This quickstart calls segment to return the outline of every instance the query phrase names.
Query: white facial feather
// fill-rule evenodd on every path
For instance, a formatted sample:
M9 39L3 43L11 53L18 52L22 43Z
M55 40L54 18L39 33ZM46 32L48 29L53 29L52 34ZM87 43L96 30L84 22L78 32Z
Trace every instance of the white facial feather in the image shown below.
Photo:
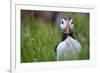
M61 20L61 22L60 27L63 32L66 28L66 22L64 18Z
M71 32L73 32L74 28L73 18L72 20L71 18L69 22L70 26Z

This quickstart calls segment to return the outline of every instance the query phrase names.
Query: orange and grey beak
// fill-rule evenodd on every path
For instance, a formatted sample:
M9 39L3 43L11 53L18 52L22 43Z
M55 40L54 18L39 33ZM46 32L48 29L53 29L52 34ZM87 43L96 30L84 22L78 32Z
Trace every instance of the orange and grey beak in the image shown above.
M67 19L67 23L65 32L68 34L69 34L71 30L70 29L69 19L68 21Z

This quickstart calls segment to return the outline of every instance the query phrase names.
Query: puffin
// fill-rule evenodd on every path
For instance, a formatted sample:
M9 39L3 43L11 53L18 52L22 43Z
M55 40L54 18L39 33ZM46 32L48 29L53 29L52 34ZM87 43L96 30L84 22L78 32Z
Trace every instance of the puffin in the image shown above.
M80 53L81 49L81 45L76 39L73 34L74 34L74 22L72 17L63 17L61 20L60 25L62 36L60 43L57 45L55 51L56 49L56 53L57 59L56 57L57 61L75 60L78 60L79 58Z

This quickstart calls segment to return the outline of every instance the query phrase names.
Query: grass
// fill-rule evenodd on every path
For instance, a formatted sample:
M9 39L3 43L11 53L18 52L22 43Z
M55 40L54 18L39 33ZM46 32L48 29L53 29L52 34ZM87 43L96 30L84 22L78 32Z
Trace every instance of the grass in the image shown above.
M89 46L90 45L90 42L89 42L89 16L88 15L79 15L78 19L79 18L78 21L76 22L77 26L75 26L75 34L77 36L78 41L81 43L81 47L83 48L81 49L80 58L82 60L82 59L89 59L90 58L90 51L89 50L91 50L89 49L90 47ZM77 27L78 26L78 27Z
M56 53L54 51L55 47L57 44L61 39L61 34L59 26L54 24L54 25L49 24L51 23L44 22L40 19L36 19L30 16L28 16L24 18L21 22L21 63L34 62L43 62L52 61L56 61ZM90 55L89 50L89 15L80 15L82 14L78 15L77 14L78 20L75 20L75 32L74 32L77 39L81 44L82 48L80 55L79 61L80 60L90 59L89 58Z

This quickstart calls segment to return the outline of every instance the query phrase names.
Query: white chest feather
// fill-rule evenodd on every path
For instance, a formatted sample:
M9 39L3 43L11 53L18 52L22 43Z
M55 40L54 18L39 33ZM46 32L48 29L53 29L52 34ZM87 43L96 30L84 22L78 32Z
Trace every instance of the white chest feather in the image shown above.
M73 60L78 59L81 47L80 43L76 40L69 36L68 37L65 41L64 41L60 43L59 44L57 48L57 58L58 62L60 60Z

